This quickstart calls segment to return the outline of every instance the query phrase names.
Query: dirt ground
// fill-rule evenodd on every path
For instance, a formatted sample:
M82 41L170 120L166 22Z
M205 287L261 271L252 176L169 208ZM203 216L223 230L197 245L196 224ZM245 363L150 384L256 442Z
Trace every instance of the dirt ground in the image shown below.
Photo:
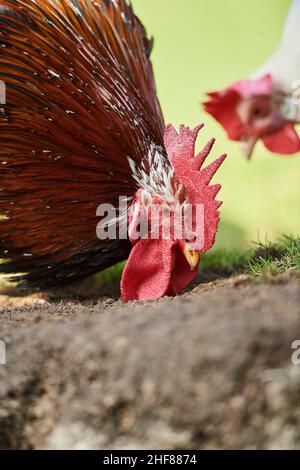
M80 449L181 448L300 449L300 366L292 363L292 343L300 338L300 275L296 273L257 283L242 275L224 279L199 279L189 291L176 298L165 298L158 302L124 304L119 300L116 288L95 288L86 284L75 290L86 294L76 300L65 291L53 294L37 293L29 294L5 287L0 291L0 339L6 343L6 365L0 365L0 449Z

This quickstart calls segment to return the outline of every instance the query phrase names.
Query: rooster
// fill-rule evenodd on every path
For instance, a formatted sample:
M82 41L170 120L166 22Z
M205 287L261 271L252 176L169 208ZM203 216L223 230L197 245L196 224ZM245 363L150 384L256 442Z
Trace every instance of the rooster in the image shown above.
M272 152L284 155L294 154L300 151L300 139L295 128L295 124L300 123L300 103L298 97L298 91L300 75L300 0L293 0L287 19L282 40L278 49L268 62L264 65L249 79L236 82L222 91L209 93L209 100L204 103L205 110L213 116L225 129L230 139L241 142L242 151L248 160L252 155L256 142L261 139L268 150Z
M220 203L215 199L221 185L210 185L210 181L224 159L225 154L205 167L204 162L212 147L213 139L196 158L193 150L200 126L192 130L182 125L178 133L171 125L166 127L157 96L150 57L152 41L147 38L144 28L125 0L53 0L1 0L0 27L0 80L6 84L6 104L2 105L0 117L0 259L0 271L26 285L42 288L57 287L100 271L129 256L121 282L123 301L157 299L165 295L176 295L192 281L196 274L201 254L213 246L218 224ZM137 238L132 235L137 227L137 215L150 219L151 207L156 205L170 211L187 203L203 207L203 240L195 241L193 225L179 238L172 226L169 237L147 238L143 236ZM107 223L107 229L113 224L121 227L125 218L128 223L129 240L122 236L100 240L96 235L96 226L106 223L97 217L99 207L109 205L117 208L121 197L125 197L129 207Z

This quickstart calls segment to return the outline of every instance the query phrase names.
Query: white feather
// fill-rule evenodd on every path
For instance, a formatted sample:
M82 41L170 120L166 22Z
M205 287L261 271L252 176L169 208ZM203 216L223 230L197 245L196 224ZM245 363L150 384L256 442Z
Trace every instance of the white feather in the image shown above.
M293 87L294 83L300 80L300 0L293 0L289 13L287 17L281 42L277 50L271 58L261 67L255 72L252 78L259 78L268 73L272 75L273 80L276 87L279 91L291 96L293 92Z

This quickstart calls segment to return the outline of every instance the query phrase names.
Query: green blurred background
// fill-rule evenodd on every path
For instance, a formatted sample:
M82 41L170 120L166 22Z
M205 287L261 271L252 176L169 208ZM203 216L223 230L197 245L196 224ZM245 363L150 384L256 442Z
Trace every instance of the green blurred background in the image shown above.
M204 97L205 92L221 88L238 79L246 78L256 70L274 51L280 39L290 0L173 0L132 0L135 11L146 27L149 35L154 35L155 43L152 59L154 66L159 98L162 106L166 121L178 125L183 123L192 126L204 121L206 126L199 136L198 145L204 144L212 135L217 138L214 156L226 152L230 155L215 179L224 185L219 197L225 202L222 208L222 219L216 246L242 248L246 247L250 241L273 241L282 233L300 235L300 155L289 157L281 157L270 153L260 144L256 147L254 157L250 163L243 159L238 144L228 140L224 131L213 119L203 112L200 104Z

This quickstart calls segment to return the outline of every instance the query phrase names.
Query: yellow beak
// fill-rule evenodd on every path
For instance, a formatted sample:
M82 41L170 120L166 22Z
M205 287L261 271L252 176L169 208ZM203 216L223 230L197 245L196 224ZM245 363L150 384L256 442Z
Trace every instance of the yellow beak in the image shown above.
M250 137L250 138L242 140L241 143L241 150L243 154L247 160L250 160L255 146L258 140L258 138L256 137Z
M200 254L198 251L194 250L190 250L185 246L182 251L192 271L193 271L198 267L200 260Z

